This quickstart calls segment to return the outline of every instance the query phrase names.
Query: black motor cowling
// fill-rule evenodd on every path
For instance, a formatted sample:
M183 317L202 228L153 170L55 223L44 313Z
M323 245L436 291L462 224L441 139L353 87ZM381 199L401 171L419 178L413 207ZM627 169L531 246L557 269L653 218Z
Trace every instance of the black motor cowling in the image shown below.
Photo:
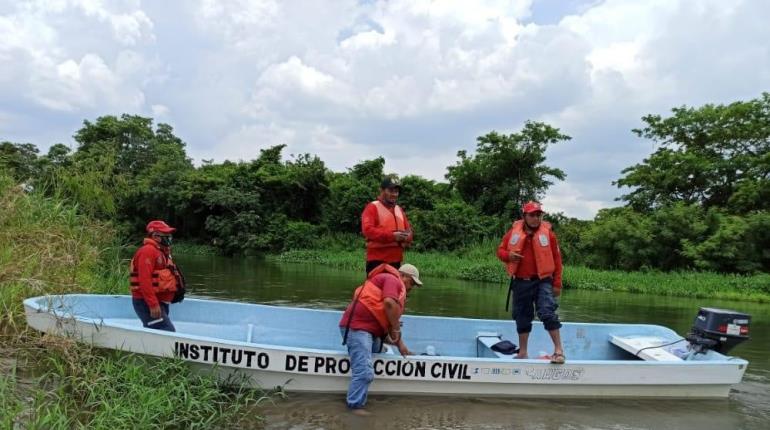
M730 310L711 308L700 308L690 332L686 338L690 343L691 347L697 353L704 353L709 348L724 355L737 345L749 338L750 315Z

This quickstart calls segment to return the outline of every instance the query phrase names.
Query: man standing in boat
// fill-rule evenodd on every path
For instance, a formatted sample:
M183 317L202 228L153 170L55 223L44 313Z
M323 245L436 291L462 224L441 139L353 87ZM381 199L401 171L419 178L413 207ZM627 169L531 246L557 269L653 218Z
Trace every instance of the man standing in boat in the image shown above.
M362 232L366 240L366 273L370 272L376 267L383 263L389 264L395 268L399 268L403 259L404 249L410 245L413 239L413 233L405 213L401 207L396 204L401 188L399 181L393 177L385 177L380 186L380 194L377 199L366 206L362 214Z
M517 358L528 358L528 340L532 327L535 309L540 320L552 339L554 346L554 352L550 357L551 362L558 364L564 363L565 359L559 330L561 326L556 310L557 305L554 298L559 296L562 288L562 260L556 236L549 223L542 220L544 214L540 203L531 201L522 206L523 219L515 221L512 227L505 235L497 250L497 256L506 265L506 269L511 278L506 307L507 311L511 293L513 293L513 308L512 317L515 321L520 345L520 349Z
M386 264L381 264L370 271L364 284L356 289L352 301L348 306L339 322L339 326L350 357L351 380L347 395L347 406L355 413L361 415L369 414L362 408L366 405L368 389L374 378L373 353L382 351L382 341L395 345L403 356L412 355L402 339L400 319L403 312L407 296L414 286L421 286L418 269L410 264L405 264L398 269Z
M142 245L136 252L130 263L130 286L134 310L142 322L144 327L168 331L176 331L174 326L169 318L169 307L172 302L181 301L181 293L185 290L181 275L172 260L170 251L172 238L172 233L176 230L163 221L156 220L148 223L146 227L147 236L144 240Z

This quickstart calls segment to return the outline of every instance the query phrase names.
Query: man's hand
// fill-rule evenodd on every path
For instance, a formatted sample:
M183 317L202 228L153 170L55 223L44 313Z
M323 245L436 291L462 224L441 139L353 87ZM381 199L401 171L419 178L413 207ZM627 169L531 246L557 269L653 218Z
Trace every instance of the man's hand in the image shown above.
M401 355L405 357L409 355L413 355L412 353L407 347L401 339L399 339L397 346Z
M161 318L161 309L159 305L157 305L153 307L150 307L150 316L155 319L157 319Z
M394 232L394 235L396 242L402 242L407 240L409 236L409 232L398 230Z
M508 258L510 262L520 261L523 257L521 254L514 252L510 251L509 254Z
M387 335L385 341L387 343L389 343L394 345L398 345L401 340L401 335L400 330L391 330Z

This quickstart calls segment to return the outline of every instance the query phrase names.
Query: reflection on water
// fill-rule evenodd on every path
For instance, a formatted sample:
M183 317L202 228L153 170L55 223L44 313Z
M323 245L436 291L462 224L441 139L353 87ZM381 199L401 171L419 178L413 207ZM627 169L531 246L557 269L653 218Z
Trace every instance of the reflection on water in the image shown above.
M662 400L632 400L506 399L376 396L370 398L371 417L361 418L347 413L342 395L290 394L287 400L277 400L274 405L258 409L267 419L260 424L268 429L342 429L346 428L385 429L635 429L770 429L770 311L767 305L715 300L675 298L618 293L567 290L563 296L560 309L562 320L585 322L647 323L665 325L684 335L689 329L699 306L731 308L752 314L751 340L736 348L733 353L751 362L742 383L734 387L729 399L708 401ZM300 264L278 265L254 259L231 259L219 257L183 256L177 258L183 267L194 295L279 305L341 310L349 302L353 290L363 279L363 263L361 273L339 271L320 266L308 266ZM507 286L432 278L425 273L426 286L410 296L406 311L413 314L508 319L504 303Z

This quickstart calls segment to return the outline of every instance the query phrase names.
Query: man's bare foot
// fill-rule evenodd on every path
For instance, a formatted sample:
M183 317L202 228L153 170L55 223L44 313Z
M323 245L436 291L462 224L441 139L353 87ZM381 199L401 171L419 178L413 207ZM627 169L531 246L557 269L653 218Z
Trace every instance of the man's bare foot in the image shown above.
M351 411L354 415L362 417L367 417L372 415L372 413L362 408L357 408L355 409L351 409Z
M522 354L523 353L518 353L512 358L517 359L528 359L528 355L526 353Z

